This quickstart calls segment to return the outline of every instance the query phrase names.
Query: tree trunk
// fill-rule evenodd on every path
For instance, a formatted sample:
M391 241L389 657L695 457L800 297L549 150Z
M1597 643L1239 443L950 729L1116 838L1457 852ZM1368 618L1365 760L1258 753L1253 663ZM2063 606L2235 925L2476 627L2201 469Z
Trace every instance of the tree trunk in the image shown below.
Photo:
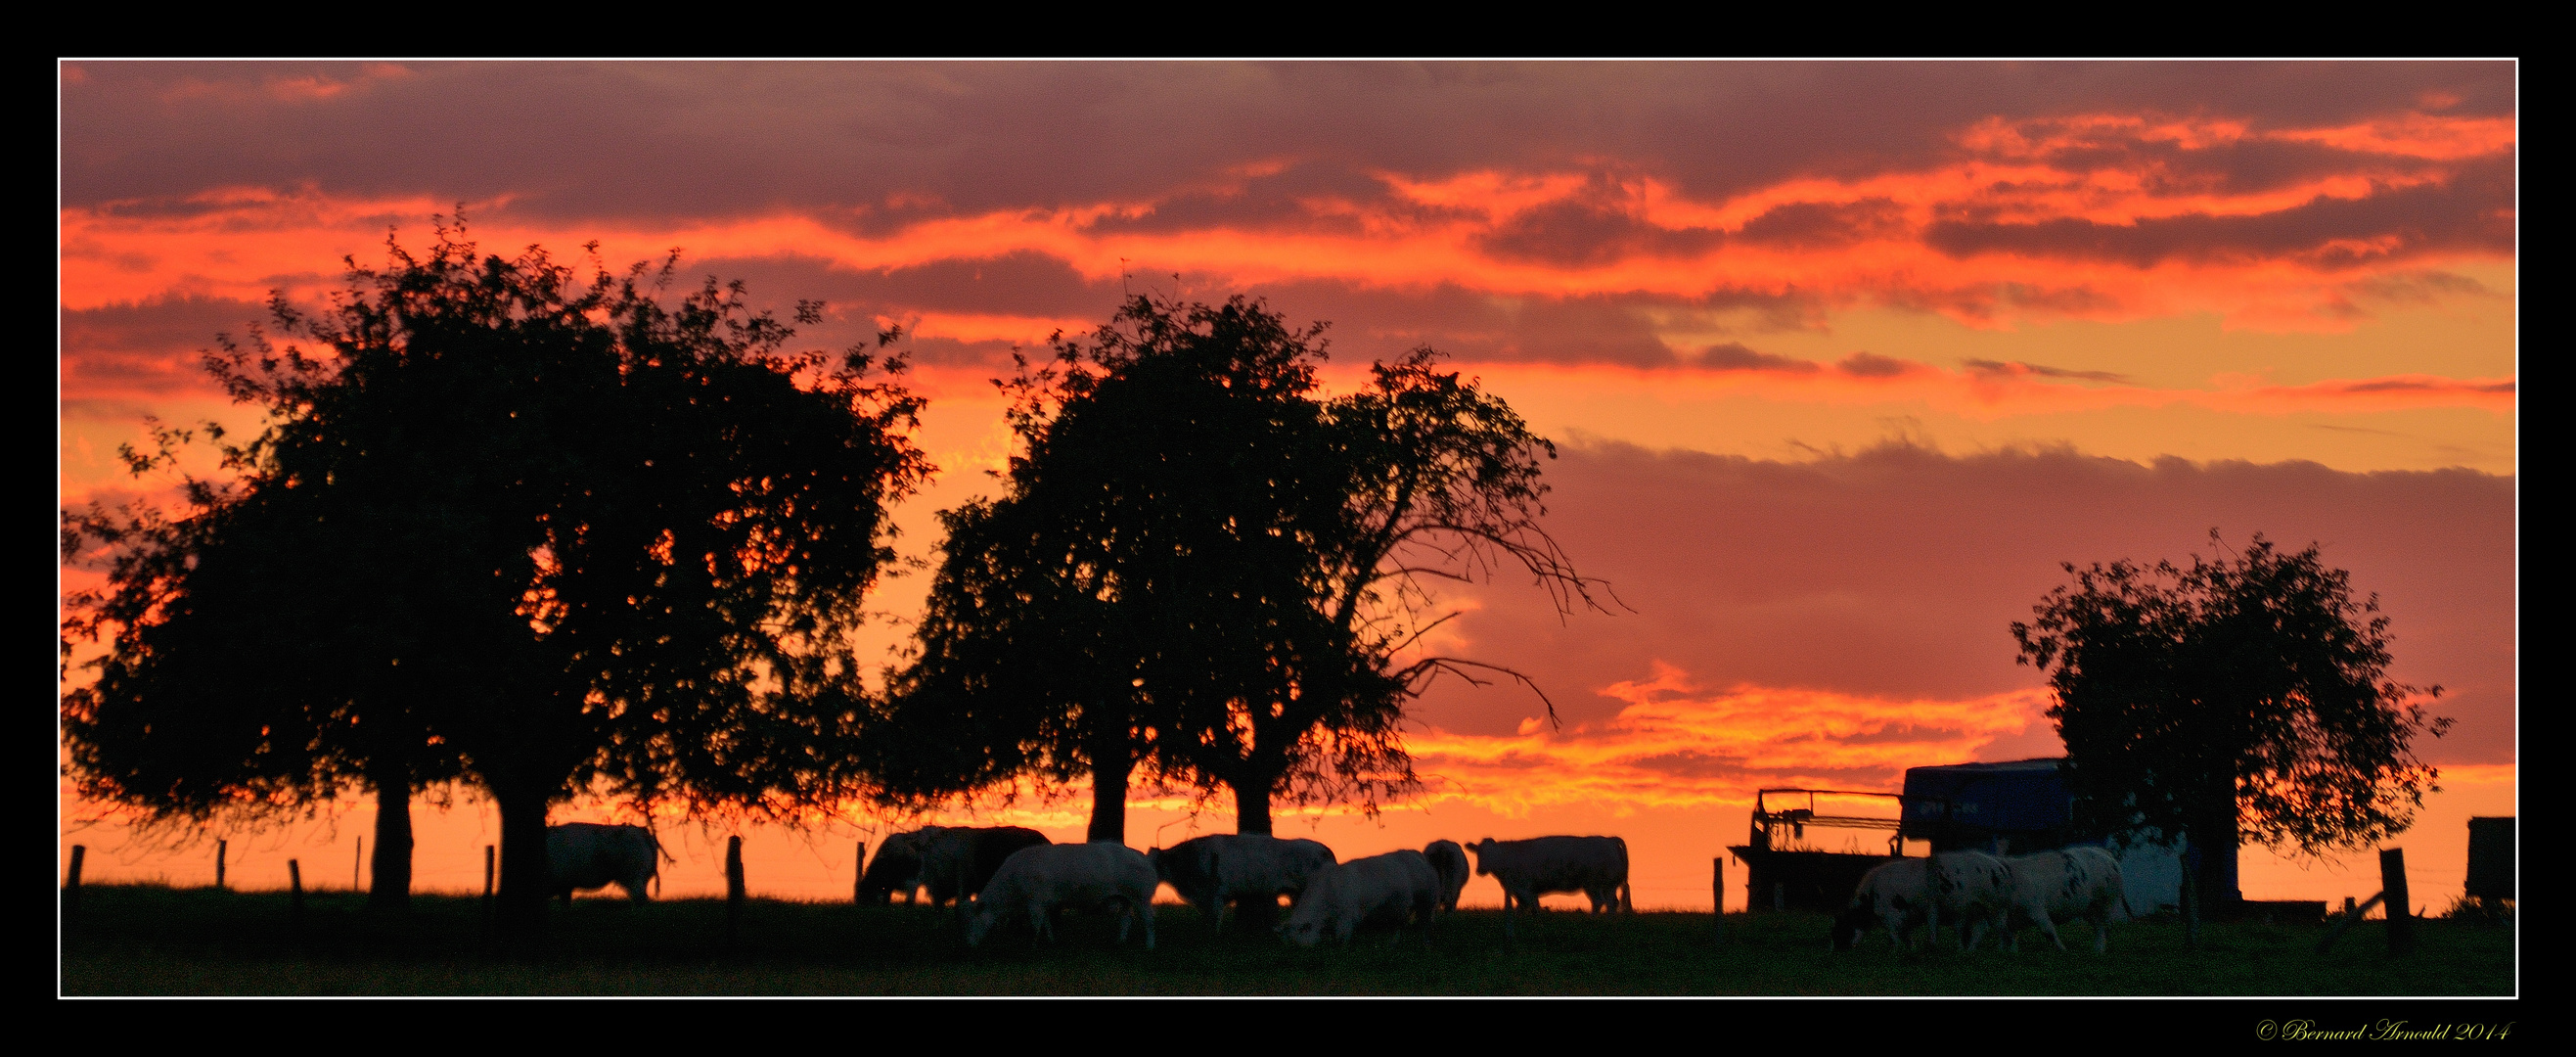
M2223 826L2219 827L2204 859L2205 884L2203 888L2220 907L2222 914L2234 914L2243 900L2239 877L2240 831L2232 812Z
M540 785L523 788L496 785L492 791L501 817L501 873L496 912L497 925L504 941L524 948L543 942L546 921L548 889L548 858L546 850L546 815L550 797Z
M1130 775L1134 766L1132 757L1122 748L1095 753L1093 768L1094 804L1086 835L1086 841L1108 841L1124 844L1125 800Z
M1237 834L1271 835L1273 831L1271 812L1271 795L1277 779L1270 775L1246 775L1231 783L1237 803Z
M2185 928L2185 949L2197 949L2199 944L2201 901L2198 894L2201 863L2204 858L2197 844L2186 845L2179 896Z
M1278 780L1274 774L1246 774L1231 783L1237 803L1237 834L1272 836L1271 797ZM1248 897L1238 900L1233 921L1238 931L1255 936L1271 933L1278 922L1279 910L1274 898Z
M413 840L409 809L411 789L408 772L384 775L375 782L377 804L368 906L379 911L400 912L408 909L411 883Z
M2205 920L2230 920L2237 911L2242 898L2238 875L2238 856L2241 839L2233 781L2232 776L2226 781L2223 800L2215 786L2202 816L2191 829L2189 839L2199 851L2196 882Z

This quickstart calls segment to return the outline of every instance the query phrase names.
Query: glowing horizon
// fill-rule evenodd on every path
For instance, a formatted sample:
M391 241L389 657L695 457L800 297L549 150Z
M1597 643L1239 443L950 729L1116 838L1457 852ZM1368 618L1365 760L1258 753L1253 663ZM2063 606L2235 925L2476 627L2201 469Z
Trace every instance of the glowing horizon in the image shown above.
M757 305L828 304L802 340L843 347L900 324L913 385L933 399L916 438L944 472L894 515L904 556L936 558L936 511L986 493L1012 442L990 384L1015 352L1100 325L1127 295L1261 297L1293 320L1331 320L1327 384L1347 388L1367 363L1428 343L1557 441L1550 524L1581 569L1610 578L1634 612L1559 616L1511 582L1457 588L1447 649L1511 658L1545 686L1565 724L1532 726L1534 696L1445 685L1415 704L1407 736L1426 790L1374 822L1280 806L1281 824L1328 828L1359 849L1464 823L1625 832L1667 906L1690 905L1686 876L1739 837L1757 786L1885 787L1910 766L2059 755L2042 685L2003 633L2074 562L2183 558L2223 534L2320 544L2394 619L2399 680L2449 688L2435 709L2461 725L2418 749L2448 777L2428 821L2511 808L2518 789L2518 66L2511 63L65 63L61 64L59 503L169 501L171 478L131 479L113 452L143 439L142 419L256 425L197 369L198 351L263 319L270 294L318 309L344 271L429 242L433 216L463 213L480 248L623 269L682 250L675 285L743 276ZM2248 851L2248 895L2326 891L2325 875ZM90 859L93 877L146 876L177 857L144 850ZM1137 826L1175 826L1191 804L1156 794L1130 803ZM99 832L100 807L64 797L64 843ZM1010 818L1080 828L1064 790ZM910 614L924 584L890 579L869 607ZM775 869L820 898L830 863ZM856 647L875 658L904 633L889 620ZM755 844L784 864L795 841L764 829Z

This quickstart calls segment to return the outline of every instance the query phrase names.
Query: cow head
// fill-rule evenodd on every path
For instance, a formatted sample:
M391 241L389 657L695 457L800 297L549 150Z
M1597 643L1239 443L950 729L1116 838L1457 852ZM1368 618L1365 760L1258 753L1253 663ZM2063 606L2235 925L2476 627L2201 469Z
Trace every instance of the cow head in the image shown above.
M1284 938L1302 947L1313 947L1323 939L1327 931L1328 921L1326 915L1318 913L1297 914L1293 912L1290 919L1276 928Z
M966 941L971 948L980 945L981 941L989 935L1000 919L1000 915L990 908L978 906L966 915Z
M1479 876L1490 876L1490 871L1486 868L1485 857L1496 843L1491 837L1481 839L1476 843L1465 846L1467 851L1474 853L1476 860L1475 874Z
M1835 919L1831 931L1830 949L1834 951L1844 951L1853 949L1865 934L1874 916L1873 908L1865 904L1853 905Z

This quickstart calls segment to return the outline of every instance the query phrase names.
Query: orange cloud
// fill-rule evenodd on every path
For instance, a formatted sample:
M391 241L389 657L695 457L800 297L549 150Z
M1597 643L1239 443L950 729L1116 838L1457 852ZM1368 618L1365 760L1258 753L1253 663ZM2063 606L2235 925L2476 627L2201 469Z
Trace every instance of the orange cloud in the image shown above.
M1919 402L1936 410L1986 422L2009 416L2091 411L2120 407L2192 406L2246 414L2349 413L2436 407L2468 407L2508 415L2516 409L2517 383L2514 378L2451 378L2420 373L2278 386L2256 376L2219 375L2208 388L2163 388L2128 384L2102 372L2064 371L2030 364L1970 361L1957 371L1863 352L1830 365L1776 356L1777 366L1746 369L1705 370L1645 369L1611 365L1491 364L1478 367L1488 377L1530 376L1550 384L1595 385L1614 390L1653 391L1668 400L1750 396L1768 400L1842 405Z
M1553 731L1532 720L1510 736L1472 736L1436 730L1407 738L1417 771L1432 780L1431 801L1456 800L1512 816L1545 806L1591 804L1620 809L1748 804L1760 787L1891 787L1906 767L1971 760L1980 748L2037 722L2049 699L2038 687L1960 700L1884 698L1830 691L1741 685L1715 693L1696 687L1682 670L1657 660L1652 679L1614 683L1601 692L1629 703L1607 721Z
M1319 193L1297 199L1303 218L1227 221L1221 212L1178 231L1103 223L1153 214L1161 198L928 217L874 235L846 230L825 216L790 211L738 218L533 223L510 216L505 199L473 207L482 241L494 249L540 242L562 250L598 238L613 261L685 246L693 258L804 258L859 272L1031 252L1060 260L1089 281L1110 281L1131 267L1189 274L1233 286L1323 278L1367 288L1418 290L1449 284L1500 297L1642 294L1687 299L1725 292L1914 304L1982 325L2042 315L2118 319L2213 310L2239 326L2337 331L2351 325L2343 285L2399 266L2510 257L2510 196L2498 198L2490 163L2513 148L2511 121L2418 115L2359 126L2255 132L2240 122L2113 115L1979 123L1955 134L1959 155L1928 167L1843 179L1795 178L1716 201L1696 200L1665 179L1572 172L1473 171L1429 179L1375 172L1388 194L1367 203ZM367 260L388 225L417 230L427 215L454 205L411 196L361 200L319 191L230 188L171 203L120 203L63 210L64 305L76 308L182 293L250 298L327 279L319 264L354 251ZM2244 181L2221 163L2227 147L2301 144L2321 153L2282 179ZM960 333L1004 336L1006 312L981 325L961 317Z

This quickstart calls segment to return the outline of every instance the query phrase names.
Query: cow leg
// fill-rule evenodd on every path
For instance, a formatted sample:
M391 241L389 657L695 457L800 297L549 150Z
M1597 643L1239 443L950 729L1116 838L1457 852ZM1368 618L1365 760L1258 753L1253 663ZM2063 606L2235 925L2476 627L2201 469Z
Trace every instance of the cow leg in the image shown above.
M2049 937L2062 953L2067 949L2056 928L2045 908L2040 908L2033 915L2035 922L2044 935Z
M1145 949L1151 952L1155 947L1155 937L1154 914L1150 893L1142 902L1137 904L1134 912L1142 919Z
M2107 953L2107 921L2096 921L2096 936L2095 951L2096 955Z
M1131 903L1123 897L1115 898L1119 911L1119 920L1115 943L1119 946L1123 946L1134 923L1135 912Z

